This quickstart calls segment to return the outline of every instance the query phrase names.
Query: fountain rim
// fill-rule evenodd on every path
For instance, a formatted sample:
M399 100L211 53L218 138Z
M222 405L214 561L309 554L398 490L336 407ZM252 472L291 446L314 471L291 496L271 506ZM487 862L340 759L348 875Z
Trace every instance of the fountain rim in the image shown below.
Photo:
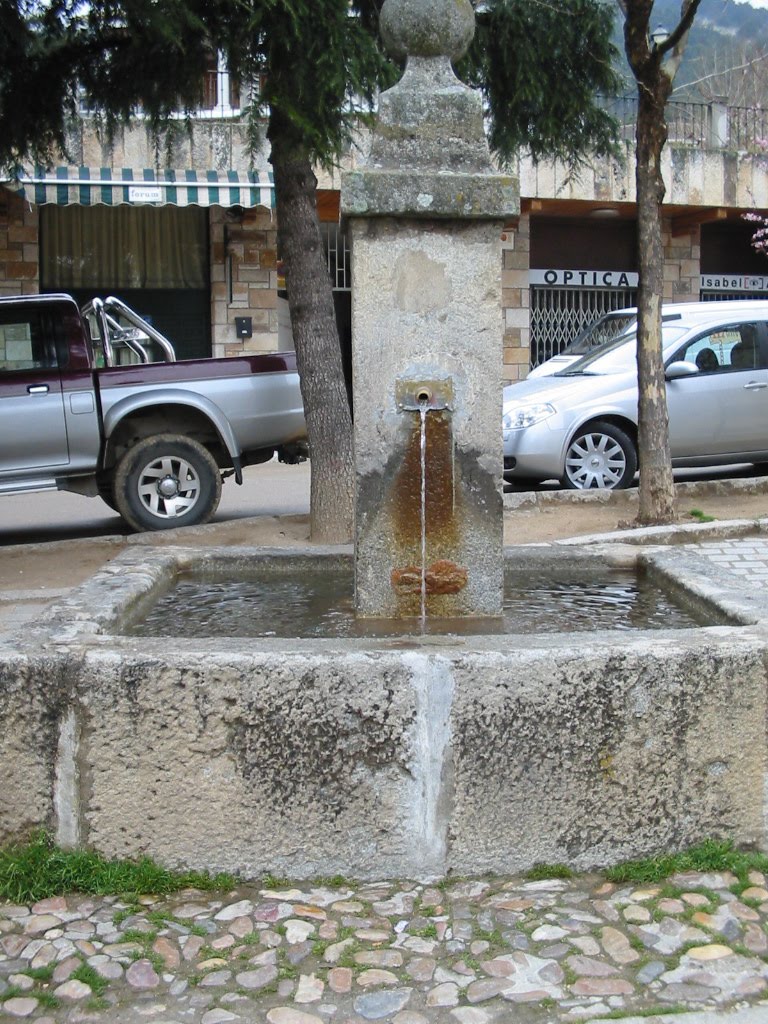
M130 547L47 611L44 619L26 625L23 635L12 638L17 650L72 644L87 648L162 657L173 655L187 660L193 650L209 656L308 655L368 654L375 655L418 653L449 658L463 658L470 655L502 657L523 651L533 657L571 650L576 658L588 638L589 645L625 649L671 640L678 646L700 647L703 641L747 642L768 637L768 594L743 593L689 548L610 544L556 547L545 545L508 546L504 548L505 567L526 562L526 569L544 563L571 568L599 564L610 568L645 569L683 591L690 600L716 608L731 624L632 631L603 629L594 631L527 634L418 635L395 638L309 638L259 637L241 638L206 636L177 638L136 636L119 632L138 603L148 603L168 589L169 578L201 568L233 567L245 561L270 564L276 573L297 563L353 568L354 555L350 547L261 548L244 546L200 547Z

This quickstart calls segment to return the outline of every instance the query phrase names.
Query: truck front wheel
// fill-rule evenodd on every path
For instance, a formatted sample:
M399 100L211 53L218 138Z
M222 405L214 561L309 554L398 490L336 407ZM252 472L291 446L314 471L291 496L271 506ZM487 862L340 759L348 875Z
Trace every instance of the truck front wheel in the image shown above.
M215 512L221 497L221 477L218 467L207 449L194 440L177 435L163 434L144 439L128 450L117 465L114 481L114 497L117 510L133 529L139 531L168 529L207 522Z

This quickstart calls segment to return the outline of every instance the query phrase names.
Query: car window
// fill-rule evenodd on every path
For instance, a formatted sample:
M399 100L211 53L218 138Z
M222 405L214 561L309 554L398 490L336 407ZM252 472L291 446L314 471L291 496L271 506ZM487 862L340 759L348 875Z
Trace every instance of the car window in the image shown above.
M687 343L673 356L673 361L683 361L694 363L702 374L717 373L755 369L765 365L758 341L758 326L752 322L732 325L719 326Z
M636 334L623 335L598 350L586 355L558 373L557 376L577 375L582 373L591 374L610 374L630 371L636 368ZM665 350L687 332L686 328L677 325L673 326L665 323L662 327L662 343Z
M0 372L21 372L36 369L54 368L58 365L55 345L52 338L43 330L40 310L31 308L27 311L20 311L18 307L5 310L0 307Z
M628 332L636 320L636 314L607 314L586 328L568 345L563 350L561 354L576 355L586 354Z

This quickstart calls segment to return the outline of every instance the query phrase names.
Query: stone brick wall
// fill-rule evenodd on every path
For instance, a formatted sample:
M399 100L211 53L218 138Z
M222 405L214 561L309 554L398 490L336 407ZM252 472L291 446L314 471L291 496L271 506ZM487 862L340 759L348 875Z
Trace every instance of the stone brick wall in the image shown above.
M698 301L700 288L700 226L695 226L690 232L680 236L672 235L669 220L663 223L664 273L663 302L673 302Z
M30 205L13 192L0 188L0 295L13 295L39 292L39 261L38 208Z
M529 266L530 262L530 215L522 214L516 228L506 229L502 235L502 305L504 321L503 352L503 382L506 383L526 378L529 369L530 354Z
M212 208L210 214L211 273L212 285L212 353L214 357L233 356L245 353L274 351L278 348L277 299L277 224L273 213L265 208L246 209L236 220L224 209ZM253 334L250 338L237 338L235 317L251 317Z

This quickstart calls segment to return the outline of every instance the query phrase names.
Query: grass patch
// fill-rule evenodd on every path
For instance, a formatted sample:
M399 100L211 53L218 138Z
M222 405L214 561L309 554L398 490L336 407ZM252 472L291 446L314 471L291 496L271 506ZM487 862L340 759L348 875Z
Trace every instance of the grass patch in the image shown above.
M94 996L98 997L102 996L106 989L108 984L107 980L97 973L95 969L84 962L71 973L70 978L78 981L89 986Z
M435 923L431 922L420 928L409 929L409 935L415 936L423 938L436 939L437 937L437 928Z
M318 958L322 958L329 946L333 945L339 940L335 939L322 939L318 938L313 941L312 946L312 955Z
M567 880L573 878L573 872L566 864L551 864L537 863L525 873L524 877L530 881L541 881L553 879L560 879Z
M339 889L354 889L356 885L340 873L330 877L321 876L313 880L313 885L324 888Z
M91 1011L98 1012L106 1010L110 1008L112 1004L105 998L98 996L91 996L86 1003L86 1008Z
M642 956L648 954L648 949L638 935L632 933L627 936L631 948Z
M484 959L492 959L498 950L505 948L507 944L501 932L498 928L491 930L482 929L475 925L472 936L473 941L484 941L488 943L489 947L483 955Z
M348 946L343 949L337 961L336 966L345 967L357 972L363 969L356 961L355 956L363 947L359 942L354 941Z
M60 1001L53 993L45 991L34 990L31 995L37 999L40 1007L44 1009L55 1010L61 1005Z
M716 517L706 514L703 510L697 509L691 509L688 514L702 524L715 521Z
M31 968L20 971L19 973L23 974L37 982L47 982L51 980L54 972L54 965L48 965L35 968Z
M165 928L170 923L176 923L186 927L186 922L180 920L171 913L158 910L154 910L145 913L145 919L159 929Z
M653 1017L657 1016L661 1017L669 1015L676 1015L689 1012L689 1008L678 1005L665 1005L653 1007L639 1008L623 1010L614 1010L601 1014L602 1019L618 1020L629 1017Z
M661 886L657 899L679 899L686 890L682 887L677 885L667 884Z
M737 876L742 884L746 884L748 872L752 870L768 872L768 856L754 852L743 852L736 849L732 842L709 839L683 852L624 862L606 870L605 875L610 882L644 884L661 881L672 875L683 872L719 872L728 871Z
M231 876L222 874L213 876L198 872L176 873L163 868L147 857L136 860L108 860L90 851L64 851L55 845L47 833L40 831L27 844L12 846L0 851L0 898L16 903L27 904L58 895L76 892L92 895L114 895L165 894L191 887L204 890L231 888L236 880Z
M292 884L290 879L283 877L273 875L269 873L262 877L261 881L264 888L270 890L290 888Z
M142 945L147 945L152 943L157 936L157 931L154 930L149 932L138 929L127 929L122 935L121 942L128 943L136 943Z

